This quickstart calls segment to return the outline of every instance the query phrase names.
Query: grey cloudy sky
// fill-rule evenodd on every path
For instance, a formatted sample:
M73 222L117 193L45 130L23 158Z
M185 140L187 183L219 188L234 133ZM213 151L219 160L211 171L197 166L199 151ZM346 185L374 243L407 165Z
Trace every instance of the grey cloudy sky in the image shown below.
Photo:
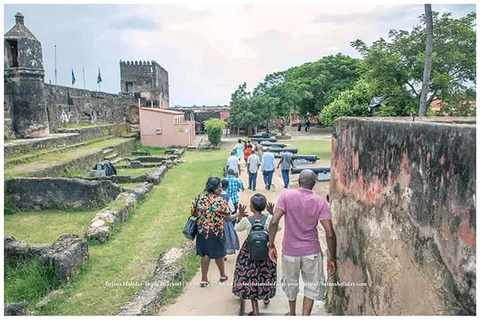
M4 33L14 25L14 16L18 10L25 16L25 24L42 43L46 73L45 80L54 82L54 45L57 45L58 84L70 86L71 82L70 69L74 68L77 80L76 87L83 88L82 67L86 70L86 89L96 90L97 68L101 68L103 80L101 91L118 93L120 89L119 60L155 60L169 72L171 103L182 105L206 105L229 104L231 94L244 80L251 89L267 74L340 52L356 57L360 57L350 46L350 42L358 38L369 43L381 37L387 38L389 29L411 29L423 12L423 5L379 5L373 4L349 5L287 5L259 4L227 5L173 4L151 5L19 5L4 6ZM455 5L433 4L433 11L452 12L455 18L476 10L475 5Z

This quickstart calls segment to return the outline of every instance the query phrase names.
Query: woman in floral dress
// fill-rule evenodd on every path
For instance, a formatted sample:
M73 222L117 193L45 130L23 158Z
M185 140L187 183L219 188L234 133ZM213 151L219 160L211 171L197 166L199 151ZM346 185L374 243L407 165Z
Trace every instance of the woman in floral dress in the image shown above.
M245 240L239 252L236 262L234 280L232 290L235 295L241 299L240 309L239 314L242 315L244 311L244 300L251 300L253 311L248 315L259 315L259 311L258 300L263 300L265 304L268 304L270 299L274 297L276 293L276 283L277 279L276 268L276 263L269 259L262 261L254 261L250 260L250 254L247 240ZM265 209L270 213L267 217L264 225L267 230L272 217L274 206L273 202L267 204L267 200L264 195L257 193L252 196L250 202L250 208L253 213L253 220L260 221L263 215L262 213ZM250 234L252 226L245 213L246 206L239 204L240 221L235 226L236 232L245 231Z
M228 278L225 273L224 257L226 256L224 226L224 221L232 221L238 218L239 213L231 215L227 203L221 196L221 180L216 177L210 177L206 184L205 193L198 196L191 205L191 214L198 217L197 224L198 232L196 238L196 254L202 257L201 262L202 279L200 284L203 288L209 285L208 276L207 278L211 258L214 259L219 270L220 274L220 282L225 282Z

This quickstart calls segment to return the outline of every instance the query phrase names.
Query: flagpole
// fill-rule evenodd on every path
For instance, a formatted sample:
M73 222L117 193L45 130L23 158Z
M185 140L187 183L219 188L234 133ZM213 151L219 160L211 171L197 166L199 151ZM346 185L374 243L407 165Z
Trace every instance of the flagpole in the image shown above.
M57 81L57 50L56 52L57 45L54 45L55 51L55 73L54 71L55 77L55 82L56 86L58 84Z
M85 74L85 68L82 68L83 74L84 89L86 89Z

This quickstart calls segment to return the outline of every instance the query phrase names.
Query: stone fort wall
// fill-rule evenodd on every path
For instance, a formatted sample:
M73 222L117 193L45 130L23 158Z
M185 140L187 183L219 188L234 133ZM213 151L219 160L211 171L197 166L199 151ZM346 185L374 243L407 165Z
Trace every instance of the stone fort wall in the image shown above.
M358 283L365 283L367 286L341 286L329 287L327 305L334 314L360 315L391 315L476 314L476 206L475 202L476 180L476 132L475 119L451 119L415 120L408 119L356 118L341 118L335 122L332 143L330 198L334 225L337 236L338 270L336 277L331 281Z
M122 94L134 96L136 100L141 99L141 106L152 107L169 108L169 93L168 72L156 62L152 60L153 61L121 61L120 64L121 90Z
M87 123L117 123L121 122L138 123L138 117L135 112L131 112L131 109L136 109L136 100L132 97L109 93L92 91L56 85L44 84L44 91L45 105L47 109L49 127L51 132L55 131L59 127L66 124ZM8 83L5 83L4 103L5 131L5 135L13 137L13 125L12 102L14 98L12 93L9 89Z

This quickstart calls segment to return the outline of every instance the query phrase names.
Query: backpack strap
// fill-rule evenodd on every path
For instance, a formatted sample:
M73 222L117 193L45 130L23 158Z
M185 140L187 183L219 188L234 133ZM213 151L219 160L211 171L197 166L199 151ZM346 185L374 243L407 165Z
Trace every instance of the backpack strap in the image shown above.
M255 223L254 217L252 216L251 216L247 217L247 218L251 225L253 227Z
M260 219L260 223L264 228L265 226L265 224L268 217L266 214L262 214L261 221Z
M266 219L267 221L268 216L264 214L262 214L262 216L260 220L260 225L261 223L262 227L265 227ZM252 226L253 227L256 221L255 220L253 216L250 216L247 218Z

